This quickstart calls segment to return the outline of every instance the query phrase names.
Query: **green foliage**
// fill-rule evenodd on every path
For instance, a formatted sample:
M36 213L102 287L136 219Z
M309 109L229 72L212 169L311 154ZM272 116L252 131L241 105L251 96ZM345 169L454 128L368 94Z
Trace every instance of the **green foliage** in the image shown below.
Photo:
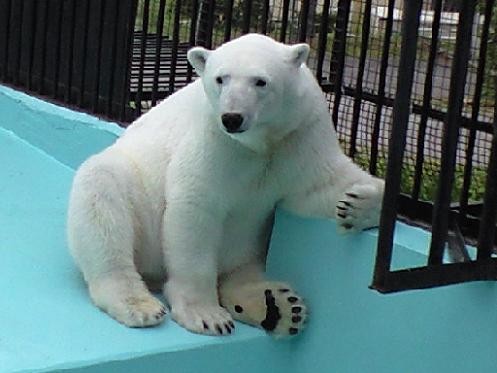
M440 168L440 160L425 158L422 169L422 177L420 187L420 199L427 201L434 201L438 184L438 179ZM486 177L486 170L481 167L474 167L472 173L471 183L469 191L469 201L481 201L484 197ZM415 160L411 158L406 158L403 163L401 177L401 192L410 195L414 186L415 164ZM462 188L464 175L464 165L456 165L455 175L453 189L451 195L451 200L456 203L459 200ZM387 162L387 155L381 152L378 157L377 166L377 176L384 178L386 174ZM369 153L365 151L360 151L353 160L364 169L368 171L370 159Z

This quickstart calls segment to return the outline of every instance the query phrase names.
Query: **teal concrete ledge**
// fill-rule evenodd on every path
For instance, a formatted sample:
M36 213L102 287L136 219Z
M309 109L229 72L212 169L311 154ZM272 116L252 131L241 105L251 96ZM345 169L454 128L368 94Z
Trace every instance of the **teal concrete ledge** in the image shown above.
M315 372L497 372L497 357L493 345L497 332L497 289L494 283L472 283L436 289L384 295L368 289L371 280L377 234L375 230L347 236L337 235L334 221L303 219L278 210L268 261L268 270L272 277L291 282L306 299L311 313L307 331L292 340L276 340L253 328L238 323L235 335L228 337L210 337L191 334L169 320L157 328L129 329L112 320L91 304L82 279L72 262L65 243L65 223L68 194L74 171L83 159L115 140L122 130L115 125L41 101L4 87L0 87L0 290L0 372L36 372L61 370L75 372L282 372L308 373ZM396 231L395 267L424 263L429 236L422 230L398 223Z

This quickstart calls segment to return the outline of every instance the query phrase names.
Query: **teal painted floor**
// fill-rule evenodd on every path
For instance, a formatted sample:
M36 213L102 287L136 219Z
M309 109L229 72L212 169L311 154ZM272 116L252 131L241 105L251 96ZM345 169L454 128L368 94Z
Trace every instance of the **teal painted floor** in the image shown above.
M376 231L346 236L337 235L333 221L297 218L282 211L278 212L268 260L268 271L273 278L290 281L305 298L311 313L307 331L292 340L274 340L258 330L239 324L233 337L208 337L191 334L169 320L158 328L128 330L91 305L83 281L72 262L65 243L65 217L68 194L75 167L86 157L112 141L121 131L114 126L40 101L0 86L0 372L51 371L62 369L77 372L293 372L298 373L325 372L350 373L363 372L497 372L497 364L494 343L497 338L497 289L494 283L475 283L430 290L414 291L385 296L368 289L371 278L376 238ZM396 233L396 267L422 263L428 236L424 231L399 224Z

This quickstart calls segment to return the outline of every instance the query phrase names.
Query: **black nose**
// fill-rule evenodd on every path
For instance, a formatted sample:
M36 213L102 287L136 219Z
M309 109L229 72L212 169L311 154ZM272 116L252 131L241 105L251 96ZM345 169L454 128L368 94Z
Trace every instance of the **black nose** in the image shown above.
M229 133L240 132L240 128L243 122L243 117L241 114L237 113L226 113L222 115L221 119L224 126Z

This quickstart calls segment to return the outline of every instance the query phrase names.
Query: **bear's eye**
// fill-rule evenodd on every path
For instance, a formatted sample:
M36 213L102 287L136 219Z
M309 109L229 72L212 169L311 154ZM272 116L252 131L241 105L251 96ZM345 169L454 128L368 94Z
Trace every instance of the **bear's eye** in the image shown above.
M261 79L257 79L256 84L256 86L261 87L265 87L267 84L265 80Z
M223 81L222 77L217 77L216 80L217 84L221 85L222 83L223 85Z

